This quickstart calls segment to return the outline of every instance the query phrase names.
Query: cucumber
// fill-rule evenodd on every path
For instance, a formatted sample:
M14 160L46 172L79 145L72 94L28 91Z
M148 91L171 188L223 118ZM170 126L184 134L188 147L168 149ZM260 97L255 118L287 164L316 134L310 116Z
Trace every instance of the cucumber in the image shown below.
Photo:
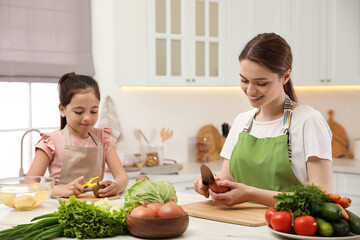
M320 214L321 217L327 220L331 220L334 221L338 220L342 218L342 209L337 205L333 203L327 202L326 202L322 204Z
M349 218L350 231L356 234L360 234L360 217L348 210L346 210L347 214L348 212Z
M348 222L343 219L339 219L339 220L332 222L330 222L333 228L335 236L344 236L348 235L348 234L350 230L350 226Z
M328 237L334 234L334 230L331 224L323 219L318 217L315 218L318 225L317 234L321 236Z

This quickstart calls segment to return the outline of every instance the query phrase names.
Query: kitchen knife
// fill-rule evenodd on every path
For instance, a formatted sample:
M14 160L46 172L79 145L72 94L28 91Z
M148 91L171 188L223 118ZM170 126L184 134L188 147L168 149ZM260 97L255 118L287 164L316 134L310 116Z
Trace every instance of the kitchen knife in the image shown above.
M211 170L204 164L202 164L200 168L202 181L204 185L210 185L215 181L214 176Z

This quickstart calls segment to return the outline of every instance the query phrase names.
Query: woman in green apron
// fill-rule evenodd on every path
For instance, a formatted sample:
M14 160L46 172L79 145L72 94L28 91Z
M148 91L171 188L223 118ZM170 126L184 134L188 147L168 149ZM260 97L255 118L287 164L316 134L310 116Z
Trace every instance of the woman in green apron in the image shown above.
M208 186L203 185L200 176L195 180L194 187L197 192L207 197L211 195L214 202L230 206L247 201L251 201L270 206L274 205L275 201L272 197L280 192L288 191L291 185L300 184L314 184L321 187L328 192L333 192L333 185L331 143L332 134L326 121L318 111L309 106L298 104L290 77L292 69L292 56L290 47L284 39L273 33L265 33L257 36L248 43L239 56L240 66L240 86L254 109L240 114L235 119L221 153L224 160L220 176L224 181L220 185L231 188L229 192L217 194L210 190Z

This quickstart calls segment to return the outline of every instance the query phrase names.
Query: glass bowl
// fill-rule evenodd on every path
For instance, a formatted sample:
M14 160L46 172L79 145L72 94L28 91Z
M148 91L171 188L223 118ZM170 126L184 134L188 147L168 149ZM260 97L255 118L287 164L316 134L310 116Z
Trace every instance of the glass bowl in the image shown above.
M55 179L50 177L36 176L26 176L22 177L7 178L0 179L0 202L9 207L19 210L29 210L37 207L49 198L55 184Z

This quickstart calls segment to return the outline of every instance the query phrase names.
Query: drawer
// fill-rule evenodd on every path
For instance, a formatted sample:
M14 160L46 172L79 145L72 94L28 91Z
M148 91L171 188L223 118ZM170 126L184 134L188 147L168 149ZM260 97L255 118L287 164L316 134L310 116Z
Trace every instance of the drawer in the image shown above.
M360 175L355 174L351 174L337 173L336 176L336 184L335 184L337 192L341 195L347 196L350 197L359 197L360 199Z

